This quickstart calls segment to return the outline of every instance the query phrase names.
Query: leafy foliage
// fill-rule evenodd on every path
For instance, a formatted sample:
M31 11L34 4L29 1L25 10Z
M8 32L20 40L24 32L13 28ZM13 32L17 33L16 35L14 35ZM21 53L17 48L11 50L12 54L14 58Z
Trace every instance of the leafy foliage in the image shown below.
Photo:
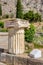
M4 22L0 21L0 27L3 28L4 26Z
M41 15L39 13L35 13L32 11L28 11L28 12L24 14L24 19L31 21L29 22L35 21L33 22L41 21Z
M16 18L21 18L22 20L23 16L23 12L22 7L21 0L17 0L17 7Z
M34 15L33 11L29 11L25 14L24 15L24 19L31 21L35 20L34 19Z
M0 21L0 32L8 32L8 29L4 28L4 22L2 21Z
M31 28L27 30L26 28L25 33L25 41L30 42L32 42L34 37L35 32L35 28L31 23L30 27Z
M41 15L40 15L37 13L35 13L34 16L34 21L41 21Z

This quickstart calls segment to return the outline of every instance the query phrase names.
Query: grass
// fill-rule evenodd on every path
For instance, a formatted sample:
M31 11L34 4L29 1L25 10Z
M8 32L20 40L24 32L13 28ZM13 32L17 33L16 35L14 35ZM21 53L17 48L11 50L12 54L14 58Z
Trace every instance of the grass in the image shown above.
M30 46L27 44L25 44L25 53L30 53L30 51L32 50L32 46L30 49Z
M43 48L43 45L38 44L34 43L32 44L34 44L34 48L33 49L37 49L35 48L39 49ZM32 50L32 48L31 47L30 49L28 45L24 46L28 48L26 49L25 48L25 53L30 53Z
M33 49L29 49L24 51L26 52L24 53L31 53L29 52Z
M38 44L34 43L34 48L39 48L37 49L42 48L43 48L43 45Z
M0 31L1 32L8 32L8 29L2 28Z

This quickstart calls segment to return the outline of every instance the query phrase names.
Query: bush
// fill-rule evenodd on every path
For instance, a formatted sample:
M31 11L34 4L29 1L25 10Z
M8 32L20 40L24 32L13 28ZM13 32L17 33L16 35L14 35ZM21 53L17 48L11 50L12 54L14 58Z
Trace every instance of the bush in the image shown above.
M0 31L1 32L8 32L8 29L2 28Z
M25 14L24 15L24 19L31 21L35 20L34 19L34 15L33 11L29 11Z
M41 15L39 13L35 13L34 16L34 21L41 21Z
M32 11L28 11L28 12L24 14L24 19L31 21L29 22L35 21L33 22L40 21L41 21L41 15L39 13L35 13Z
M1 3L0 6L0 16L2 16L2 12Z
M35 31L35 27L31 24L29 29L27 29L29 30L25 29L25 41L30 42L32 42L34 37Z
M23 19L23 10L22 9L21 0L17 0L17 7L16 18L20 18Z
M4 22L0 21L0 27L3 28L4 26Z

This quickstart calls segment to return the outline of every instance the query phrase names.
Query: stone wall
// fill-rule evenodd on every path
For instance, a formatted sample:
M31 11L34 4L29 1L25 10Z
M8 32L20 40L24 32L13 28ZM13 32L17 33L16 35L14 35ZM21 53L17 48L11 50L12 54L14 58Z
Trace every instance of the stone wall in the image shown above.
M0 32L0 48L4 49L8 49L8 33L4 32Z
M43 61L30 58L26 58L16 57L14 63L14 65L20 65L18 64L23 65L43 65Z
M43 60L34 59L27 57L29 56L25 57L19 57L15 55L10 54L6 54L2 56L1 54L1 60L0 61L3 62L7 63L9 65L43 65Z

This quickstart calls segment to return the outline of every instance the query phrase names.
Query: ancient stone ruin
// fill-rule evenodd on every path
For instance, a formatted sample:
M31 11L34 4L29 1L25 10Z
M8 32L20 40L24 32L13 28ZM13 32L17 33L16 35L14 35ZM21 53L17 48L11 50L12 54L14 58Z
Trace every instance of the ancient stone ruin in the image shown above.
M28 28L30 24L29 25L28 21L19 19L14 19L16 20L10 20L6 21L6 27L8 28L9 32L8 47L8 51L11 53L19 54L24 53L24 49L25 51L24 46L24 28ZM8 25L7 26L7 24L8 24Z

